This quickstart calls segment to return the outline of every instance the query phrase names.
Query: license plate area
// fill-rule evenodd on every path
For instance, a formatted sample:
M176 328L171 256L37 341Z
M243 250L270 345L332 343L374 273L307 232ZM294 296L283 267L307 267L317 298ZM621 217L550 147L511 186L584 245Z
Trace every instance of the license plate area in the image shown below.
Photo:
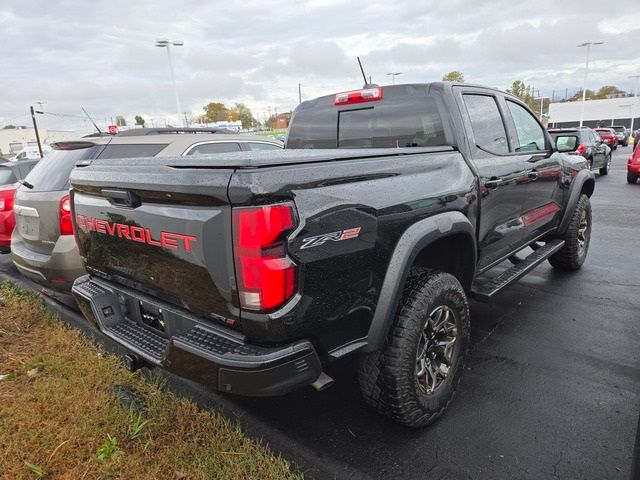
M28 207L15 206L14 211L16 214L16 227L22 237L28 240L39 240L39 215L36 209Z
M139 319L141 323L158 331L164 333L166 332L166 326L163 309L150 303L139 300L138 303L138 307Z

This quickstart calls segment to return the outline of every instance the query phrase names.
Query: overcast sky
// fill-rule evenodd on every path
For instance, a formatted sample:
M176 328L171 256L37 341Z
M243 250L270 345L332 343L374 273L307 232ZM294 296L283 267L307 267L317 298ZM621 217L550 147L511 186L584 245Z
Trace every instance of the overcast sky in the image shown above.
M165 50L153 46L156 38L184 40L184 46L173 49L177 86L183 110L198 114L208 101L247 103L260 121L270 108L281 112L294 108L298 101L298 83L302 84L303 99L360 87L362 82L355 58L358 54L375 83L391 83L387 72L402 72L397 83L439 81L444 73L459 69L469 81L505 89L519 78L549 96L582 87L586 50L575 45L590 40L607 42L592 49L588 89L611 83L631 91L636 83L628 76L640 73L640 3L636 0L619 0L615 2L539 0L535 2L450 0L444 1L395 0L360 2L330 0L186 1L141 0L88 2L57 0L0 0L0 126L9 123L28 124L28 106L43 101L43 111L82 116L82 105L104 125L114 116L122 113L130 122L137 113L162 125L176 110ZM75 117L47 116L41 119L46 127L88 128L83 121Z

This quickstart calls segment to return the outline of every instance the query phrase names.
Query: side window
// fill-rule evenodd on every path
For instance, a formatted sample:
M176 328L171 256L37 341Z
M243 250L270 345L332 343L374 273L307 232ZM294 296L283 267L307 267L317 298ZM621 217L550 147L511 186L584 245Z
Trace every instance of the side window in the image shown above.
M516 152L536 151L545 150L545 138L542 127L538 123L531 113L520 105L511 101L507 100L507 105L514 122L517 136L517 145L514 147Z
M508 153L509 149L504 124L494 97L485 95L465 94L463 98L471 123L474 138L478 147L491 153L500 154Z
M213 143L206 143L194 146L190 150L189 149L185 155L199 155L219 153L236 152L241 151L240 146L237 142L217 142Z
M269 143L253 142L247 142L246 145L248 150L254 151L257 150L281 150L282 148L281 146L274 144Z

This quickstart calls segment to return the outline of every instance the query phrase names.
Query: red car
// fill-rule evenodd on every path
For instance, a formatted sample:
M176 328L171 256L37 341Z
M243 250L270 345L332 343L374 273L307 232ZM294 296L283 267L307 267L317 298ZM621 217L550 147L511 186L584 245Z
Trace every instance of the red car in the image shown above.
M14 196L20 180L22 180L38 161L36 160L23 160L16 162L10 162L0 158L0 253L8 253L10 249L11 235L15 225L15 221L13 212Z
M629 157L627 167L627 181L632 184L635 184L640 176L640 146L634 147L633 153Z
M595 131L600 137L604 142L610 146L612 150L617 150L618 141L616 133L613 128L596 128Z

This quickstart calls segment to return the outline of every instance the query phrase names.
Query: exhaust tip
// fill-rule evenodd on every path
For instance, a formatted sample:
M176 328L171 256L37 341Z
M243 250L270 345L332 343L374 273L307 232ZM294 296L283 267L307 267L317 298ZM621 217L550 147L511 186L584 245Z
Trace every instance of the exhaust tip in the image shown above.
M334 384L334 380L329 376L322 371L319 376L311 385L314 388L318 391L322 391L328 388Z

